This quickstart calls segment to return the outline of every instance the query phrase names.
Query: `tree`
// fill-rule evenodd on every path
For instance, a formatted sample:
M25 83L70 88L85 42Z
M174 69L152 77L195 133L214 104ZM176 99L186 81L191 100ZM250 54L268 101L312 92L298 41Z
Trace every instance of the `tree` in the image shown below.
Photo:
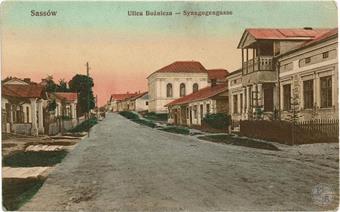
M80 116L88 112L95 107L95 99L93 94L92 87L94 86L93 79L84 75L76 74L69 82L69 86L71 91L73 92L77 92L78 94L78 102L77 107L78 105L78 109L77 111Z
M47 92L56 92L57 88L58 87L56 83L54 82L53 77L52 75L48 75L45 79L46 83L45 87Z
M288 116L289 120L292 124L292 144L295 144L295 137L296 129L296 125L300 118L302 117L300 113L300 100L299 102L300 85L297 76L294 77L293 86L293 90L291 100L291 112Z
M70 89L67 87L67 83L64 79L60 79L59 82L59 86L58 84L57 91L60 92L69 92Z

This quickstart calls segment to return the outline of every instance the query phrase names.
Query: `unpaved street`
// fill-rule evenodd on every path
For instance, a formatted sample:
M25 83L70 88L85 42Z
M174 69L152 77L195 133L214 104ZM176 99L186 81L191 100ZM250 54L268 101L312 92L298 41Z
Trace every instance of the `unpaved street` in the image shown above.
M213 143L199 140L192 137L173 134L142 126L132 122L116 114L108 114L106 119L92 129L90 138L81 141L71 153L52 172L41 189L21 210L89 210L93 211L114 210L151 210L155 211L176 210L204 211L209 210L321 210L326 209L315 204L312 199L312 189L319 183L327 184L336 192L338 177L338 170L334 168L306 162L287 157L278 157L284 153Z

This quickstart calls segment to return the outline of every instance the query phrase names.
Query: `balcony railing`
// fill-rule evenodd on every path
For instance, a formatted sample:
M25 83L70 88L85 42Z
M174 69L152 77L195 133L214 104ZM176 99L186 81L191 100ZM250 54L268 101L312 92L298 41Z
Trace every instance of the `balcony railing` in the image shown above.
M273 63L272 65L273 57L271 56L260 56L253 59L251 59L243 63L243 73L250 73L256 71L268 71L273 70Z

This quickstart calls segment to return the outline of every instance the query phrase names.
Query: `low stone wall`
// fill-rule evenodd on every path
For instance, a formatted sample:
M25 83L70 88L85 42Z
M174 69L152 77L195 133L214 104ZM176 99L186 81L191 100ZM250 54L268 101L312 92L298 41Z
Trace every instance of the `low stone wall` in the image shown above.
M30 135L31 133L31 126L32 128L31 124L27 123L15 123L17 124L13 124L12 129L14 133L21 134Z
M54 135L58 134L60 129L58 123L56 122L52 123L50 123L49 126L49 130L48 135Z
M63 127L65 131L66 129L66 131L71 129L76 125L74 125L72 120L63 120Z

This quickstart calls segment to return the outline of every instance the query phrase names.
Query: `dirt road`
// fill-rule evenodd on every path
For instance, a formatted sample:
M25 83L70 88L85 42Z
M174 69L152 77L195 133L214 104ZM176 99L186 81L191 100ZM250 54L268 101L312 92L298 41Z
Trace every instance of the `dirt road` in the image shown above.
M168 133L136 124L116 114L109 114L106 119L92 129L90 138L84 140L56 167L40 190L21 210L123 210L151 210L155 211L176 210L204 211L209 210L321 210L330 208L317 205L312 192L316 185L320 184L327 185L335 193L338 183L338 170L333 168L305 162L285 157L279 157L271 151L246 148L197 140L196 138Z

